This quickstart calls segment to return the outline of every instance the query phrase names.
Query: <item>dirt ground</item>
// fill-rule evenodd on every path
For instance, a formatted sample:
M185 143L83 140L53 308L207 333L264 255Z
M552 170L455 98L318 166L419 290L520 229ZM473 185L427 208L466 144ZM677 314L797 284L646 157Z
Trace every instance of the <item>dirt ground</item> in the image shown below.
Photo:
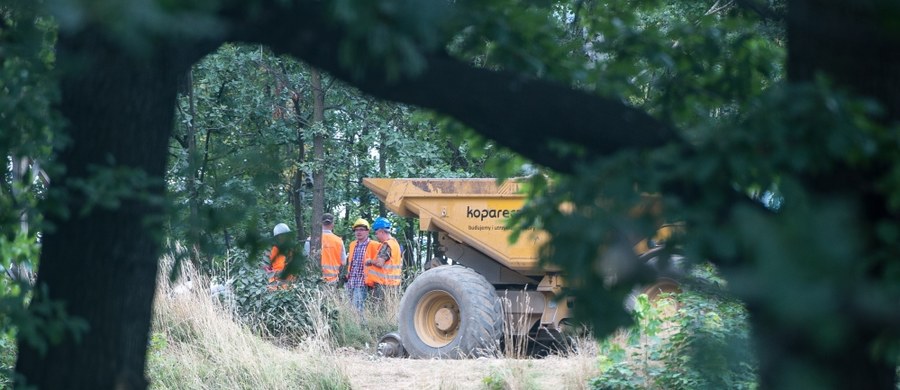
M553 357L538 359L504 359L486 358L463 360L421 360L378 357L361 352L347 351L339 355L340 363L349 377L354 389L448 389L486 389L485 378L489 377L505 385L505 389L577 389L584 388L588 380L596 374L597 359L591 356Z

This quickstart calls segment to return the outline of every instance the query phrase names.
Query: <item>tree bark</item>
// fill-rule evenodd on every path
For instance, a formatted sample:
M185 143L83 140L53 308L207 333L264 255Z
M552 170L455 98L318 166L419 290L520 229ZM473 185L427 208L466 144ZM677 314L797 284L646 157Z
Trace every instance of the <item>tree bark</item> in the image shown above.
M51 197L66 211L45 215L51 228L44 232L37 284L47 288L48 295L36 295L29 308L33 315L42 316L37 308L49 302L62 302L70 315L86 320L90 328L78 341L69 335L43 353L20 339L16 371L24 376L25 383L44 389L80 388L87 389L142 389L148 385L143 372L157 274L166 153L173 122L178 76L188 69L190 62L177 60L173 50L162 49L148 57L133 57L124 53L121 45L107 41L104 32L88 30L76 35L60 34L57 54L61 73L61 112L67 119L66 131L73 141L58 157L68 171L53 182ZM92 201L86 191L99 191L106 201L115 198L122 203L120 207L107 207ZM115 169L117 177L99 183L95 170ZM136 193L119 195L103 189L129 187Z
M886 116L877 119L888 125L900 121L900 34L890 32L889 19L891 1L881 0L844 1L838 0L792 0L788 6L788 81L795 84L813 81L817 75L827 76L839 87L876 100L884 106ZM792 323L773 313L772 308L757 304L749 304L754 341L759 355L760 389L791 389L799 381L817 381L816 389L895 389L896 366L874 351L875 345L886 336L884 325L879 320L853 315L851 297L843 297L833 304L836 310L846 310L845 333L854 337L845 337L827 346L815 341L806 327L816 325ZM806 185L822 197L840 197L864 206L862 227L869 230L858 233L868 241L864 253L871 254L880 252L875 228L883 218L896 218L885 207L889 202L871 185L885 167L845 167L817 176L805 177ZM885 264L873 264L872 283L883 283L878 270Z
M416 239L416 229L414 224L417 219L415 218L406 218L407 223L403 233L405 244L403 259L403 269L408 270L415 268L419 268L421 264L419 260L420 255Z
M306 149L306 145L303 137L304 133L304 122L300 102L302 101L298 92L293 97L294 113L297 120L296 139L297 148L294 173L292 174L290 200L294 213L294 221L297 233L297 242L301 242L307 238L304 210L304 194L305 172L302 168L305 161Z
M200 153L197 148L195 120L196 112L193 82L193 75L192 70L188 70L186 76L186 85L188 101L188 111L189 119L187 123L187 129L186 138L188 159L187 160L187 174L186 189L188 194L189 214L188 226L190 251L190 259L193 265L196 270L201 270L200 257L200 231L199 208L199 197L198 190L199 180L198 176L199 164L198 158Z
M324 111L325 93L322 85L320 72L314 68L310 68L310 78L313 95L313 127L314 131L313 142L313 159L316 163L313 172L312 222L311 226L310 251L311 259L320 259L321 254L322 220L324 209L325 176L324 167ZM316 261L311 262L318 265Z
M384 132L388 130L383 129L379 131L378 160L378 169L379 177L387 177L386 163L388 156L387 136ZM384 202L378 202L378 217L386 217L386 207Z
M360 216L371 223L373 218L371 205L373 199L371 191L364 187L363 180L366 175L366 171L364 161L368 159L370 155L370 148L373 146L365 142L370 131L370 127L366 123L356 139L356 145L354 145L355 154L354 159L356 166L356 176L357 194L360 206Z

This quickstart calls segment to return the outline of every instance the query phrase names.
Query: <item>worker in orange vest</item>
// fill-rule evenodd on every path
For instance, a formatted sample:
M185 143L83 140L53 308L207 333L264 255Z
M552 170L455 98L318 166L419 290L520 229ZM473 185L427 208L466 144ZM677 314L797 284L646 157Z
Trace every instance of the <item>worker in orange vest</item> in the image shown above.
M328 284L337 284L341 267L345 265L346 259L346 254L342 239L332 232L334 225L334 219L333 215L329 213L324 213L322 220L322 233L321 242L322 246L321 255L321 259L322 279ZM307 241L304 248L305 252L308 256L310 252L309 241Z
M352 227L356 239L350 242L347 261L348 267L348 272L345 287L346 287L352 304L359 314L363 313L365 300L367 293L367 285L372 283L369 279L366 271L369 267L365 264L369 260L375 259L380 245L369 237L370 225L365 219L359 218L354 223Z
M385 218L379 217L374 222L372 227L375 232L376 237L381 243L375 259L368 261L369 267L367 271L368 276L374 284L373 294L374 298L380 300L384 298L385 288L394 288L399 289L402 277L402 257L399 243L391 234L391 222Z
M294 280L295 276L291 275L286 278L282 278L282 273L287 265L293 258L293 252L289 227L283 223L279 223L273 229L273 235L275 240L275 244L269 253L269 264L264 268L269 276L268 280L269 284L269 291L281 288L287 288L287 283Z

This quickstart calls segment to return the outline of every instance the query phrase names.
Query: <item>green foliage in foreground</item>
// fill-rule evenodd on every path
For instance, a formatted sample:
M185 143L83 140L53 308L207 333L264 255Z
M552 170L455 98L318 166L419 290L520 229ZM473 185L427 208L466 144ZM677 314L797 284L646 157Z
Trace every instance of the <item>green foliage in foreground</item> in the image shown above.
M369 348L374 349L380 336L398 329L396 313L400 297L387 296L385 304L377 304L369 300L364 322L359 318L349 302L347 290L324 285L314 276L302 276L298 282L288 284L284 289L269 289L266 275L262 270L243 265L238 271L234 283L233 310L237 320L257 334L266 336L284 345L298 345L312 334L326 338L328 343L336 347ZM384 307L393 308L385 311Z
M590 386L598 390L651 389L756 389L756 366L749 344L749 328L744 308L734 301L688 291L668 299L663 299L656 305L651 305L645 294L638 297L634 315L638 324L630 330L626 342L606 340L601 346L600 366L602 374L591 381ZM662 317L661 313L672 311L676 306L679 314L668 318Z

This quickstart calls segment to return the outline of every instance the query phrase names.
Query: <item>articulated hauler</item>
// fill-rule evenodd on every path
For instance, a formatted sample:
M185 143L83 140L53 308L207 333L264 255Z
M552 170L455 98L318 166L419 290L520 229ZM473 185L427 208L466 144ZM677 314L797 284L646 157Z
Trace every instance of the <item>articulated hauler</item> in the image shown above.
M384 354L398 356L408 353L412 358L462 358L497 354L502 340L525 338L538 345L554 345L562 336L562 330L571 320L572 300L555 300L565 283L558 269L543 267L538 260L538 248L547 238L546 233L539 231L523 232L516 243L510 243L505 221L524 206L525 196L519 192L521 184L513 180L498 184L496 179L394 179L366 178L362 182L397 216L418 217L421 230L437 232L438 249L455 264L434 267L417 276L407 288L401 300L399 315L399 334L391 333L382 338L380 351ZM678 285L668 279L653 286L654 291L674 291Z

